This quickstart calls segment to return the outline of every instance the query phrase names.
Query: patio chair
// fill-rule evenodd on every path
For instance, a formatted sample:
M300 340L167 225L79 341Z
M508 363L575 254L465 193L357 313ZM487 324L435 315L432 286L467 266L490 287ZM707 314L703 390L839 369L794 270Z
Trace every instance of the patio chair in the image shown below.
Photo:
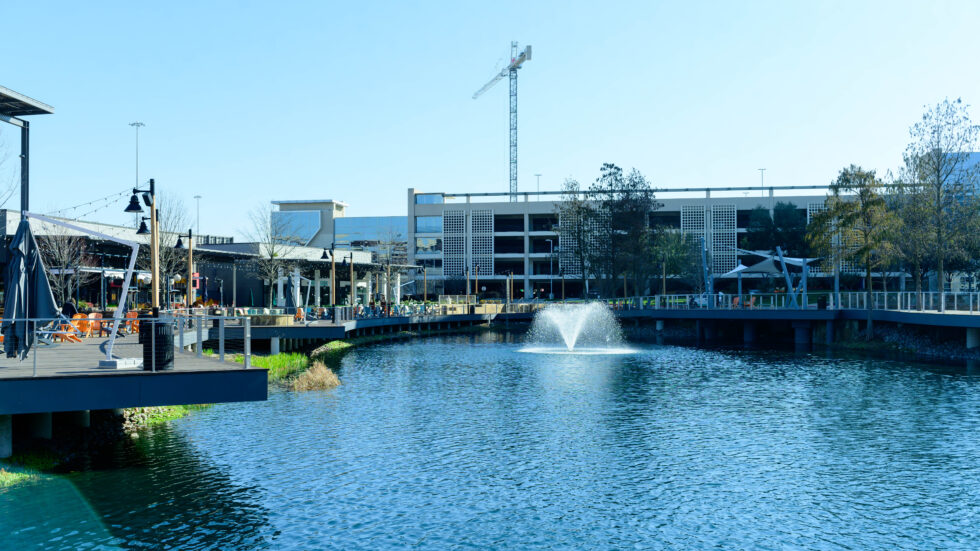
M95 335L102 338L103 334L108 335L111 329L103 319L102 313L90 313L89 316L90 330L90 334L95 333Z
M81 342L81 340L76 334L76 329L71 323L65 322L57 323L57 330L53 331L52 338L53 341L70 342Z
M87 337L91 337L91 325L88 316L84 314L75 314L72 318L72 323L77 330L79 336Z
M126 320L125 324L125 329L128 333L133 334L139 332L139 327L138 312L132 311L128 311L125 316Z

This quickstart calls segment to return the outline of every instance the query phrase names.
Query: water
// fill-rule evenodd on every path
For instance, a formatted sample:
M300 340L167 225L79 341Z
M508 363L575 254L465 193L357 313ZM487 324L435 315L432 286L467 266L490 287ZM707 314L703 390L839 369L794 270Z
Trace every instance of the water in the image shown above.
M622 334L617 320L608 306L598 302L558 304L550 305L536 313L528 337L530 346L524 351L560 353L586 350L588 354L599 354L608 349L605 353L623 353L630 350L623 347Z
M319 549L707 549L977 549L980 543L976 528L980 502L980 378L967 371L899 361L840 359L780 352L751 352L650 346L628 355L528 355L509 336L488 334L376 346L354 351L342 363L343 386L326 392L273 393L267 403L218 405L150 432L84 471L0 492L0 549L44 548Z

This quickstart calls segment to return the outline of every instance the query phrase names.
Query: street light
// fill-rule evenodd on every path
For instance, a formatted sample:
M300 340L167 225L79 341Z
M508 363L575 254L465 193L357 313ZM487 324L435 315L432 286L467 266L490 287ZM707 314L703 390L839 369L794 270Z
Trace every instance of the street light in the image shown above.
M180 250L184 248L182 239L186 237L188 241L187 280L187 303L186 305L189 309L193 304L195 300L195 294L193 286L193 275L194 271L193 262L193 234L192 229L188 229L187 235L178 235L178 239L174 249Z
M200 195L195 195L194 198L196 201L196 207L197 213L196 227L200 236L200 199L203 197Z
M151 286L151 306L157 313L160 305L159 298L159 233L157 209L155 202L155 179L149 179L149 189L142 190L138 188L133 188L132 196L124 212L131 213L142 213L143 211L138 195L142 196L143 203L150 208L150 225L149 232L151 236L150 240L152 281ZM140 227L136 232L140 235L146 235L145 216L141 221Z
M139 227L136 233L138 235L146 235L151 233L146 224L146 220L151 218L143 216L144 217L140 217L141 222Z

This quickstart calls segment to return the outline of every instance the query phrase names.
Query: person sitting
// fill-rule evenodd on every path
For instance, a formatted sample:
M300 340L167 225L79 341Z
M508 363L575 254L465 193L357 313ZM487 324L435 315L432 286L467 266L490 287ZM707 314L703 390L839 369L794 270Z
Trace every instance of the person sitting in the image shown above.
M79 313L77 308L74 303L74 299L68 299L63 305L61 310L62 314L69 319L71 319Z

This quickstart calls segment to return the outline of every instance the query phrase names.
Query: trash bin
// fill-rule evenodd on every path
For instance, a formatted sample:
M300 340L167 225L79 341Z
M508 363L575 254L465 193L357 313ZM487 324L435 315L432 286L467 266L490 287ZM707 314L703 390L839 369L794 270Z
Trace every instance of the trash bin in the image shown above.
M156 318L147 318L140 321L140 341L143 345L143 369L147 371L158 370L156 371L174 369L174 337L173 318L169 316L161 316Z

